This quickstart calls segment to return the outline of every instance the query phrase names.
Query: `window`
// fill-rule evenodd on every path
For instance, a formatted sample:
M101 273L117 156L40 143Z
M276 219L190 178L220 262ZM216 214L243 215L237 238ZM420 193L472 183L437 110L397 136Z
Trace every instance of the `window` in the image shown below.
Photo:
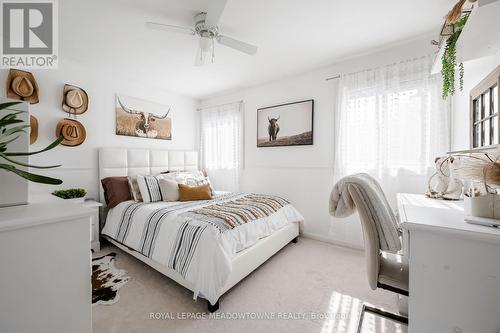
M200 116L200 160L202 168L206 171L215 185L217 190L222 190L237 191L239 187L239 175L242 168L243 160L243 118L242 103L233 103L225 105L203 109Z
M498 67L471 91L470 97L471 103L470 102L471 123L470 130L471 144L471 148L479 148L499 144L500 140L500 134L499 130L500 124L500 118L498 113L499 97L498 91L500 84L500 67Z
M334 174L336 179L353 173L366 172L377 178L390 198L395 200L395 192L424 192L427 181L427 174L437 156L441 156L449 150L449 104L441 98L441 83L440 76L430 76L431 58L424 57L383 67L346 75L340 80L340 106L336 115L335 125L336 141Z

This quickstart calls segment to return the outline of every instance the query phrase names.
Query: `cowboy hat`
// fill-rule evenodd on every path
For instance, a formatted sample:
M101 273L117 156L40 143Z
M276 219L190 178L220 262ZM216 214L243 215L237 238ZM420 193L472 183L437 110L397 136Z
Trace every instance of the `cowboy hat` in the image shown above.
M32 115L30 115L30 144L34 144L37 140L38 136L38 122L37 118Z
M87 111L88 107L88 96L86 92L82 89L73 85L65 84L63 92L63 96L62 109L67 112L73 114L81 114Z
M39 88L37 83L32 73L20 70L10 69L7 79L7 97L13 99L26 101L31 104L35 104L39 102Z
M85 141L86 137L86 132L85 128L81 123L77 121L72 119L65 118L60 120L56 127L56 137L63 136L63 140L60 144L67 146L77 146L81 144Z

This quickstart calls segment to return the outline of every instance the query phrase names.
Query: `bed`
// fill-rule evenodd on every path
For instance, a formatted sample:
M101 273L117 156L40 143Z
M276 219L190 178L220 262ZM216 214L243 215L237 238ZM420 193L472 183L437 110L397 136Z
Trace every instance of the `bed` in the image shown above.
M101 235L111 243L193 292L195 298L200 297L206 299L209 312L215 312L219 306L219 298L226 292L291 241L296 243L303 217L286 199L275 196L259 194L217 192L213 199L200 201L139 203L132 201L123 202L108 211ZM198 154L194 152L115 148L101 148L99 152L99 179L114 176L124 176L158 174L166 172L198 170ZM101 185L100 200L105 202Z

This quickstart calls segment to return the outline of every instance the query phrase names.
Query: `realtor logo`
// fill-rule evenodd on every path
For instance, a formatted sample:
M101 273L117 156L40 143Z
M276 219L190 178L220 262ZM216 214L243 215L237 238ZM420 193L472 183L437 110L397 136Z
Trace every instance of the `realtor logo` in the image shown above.
M1 68L57 68L57 31L57 5L56 0L40 0L26 1L0 0L1 16L2 20L1 29Z

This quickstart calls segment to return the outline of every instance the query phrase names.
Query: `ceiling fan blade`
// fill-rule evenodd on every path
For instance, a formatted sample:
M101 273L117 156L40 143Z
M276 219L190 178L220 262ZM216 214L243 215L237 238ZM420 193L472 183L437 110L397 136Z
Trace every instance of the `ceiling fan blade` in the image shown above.
M191 35L195 35L195 31L191 28L172 25L156 23L152 22L146 22L146 26L150 29L154 30L158 30L172 32L182 33Z
M227 0L210 0L205 20L205 25L208 27L213 27L218 25L221 16L227 3Z
M195 66L200 67L204 65L204 55L200 47L199 46L197 53L196 52L195 62Z
M257 50L257 47L253 45L237 40L233 38L221 35L220 34L217 38L217 39L219 43L239 51L247 54L252 55L256 54Z

